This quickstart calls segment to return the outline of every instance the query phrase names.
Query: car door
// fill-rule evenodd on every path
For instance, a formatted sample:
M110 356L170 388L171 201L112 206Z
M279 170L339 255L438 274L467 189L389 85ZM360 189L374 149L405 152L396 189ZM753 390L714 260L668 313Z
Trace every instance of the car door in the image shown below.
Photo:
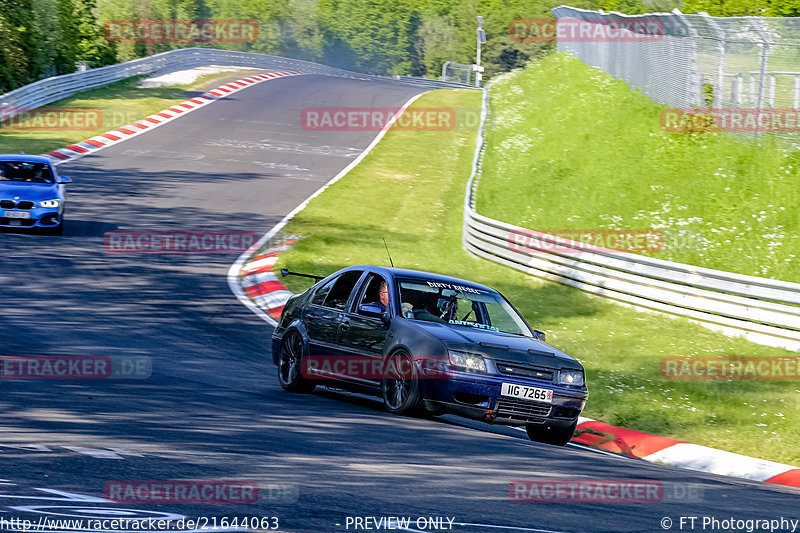
M339 341L340 349L344 353L358 362L350 366L357 371L348 375L348 380L364 385L373 386L379 385L383 358L383 351L389 328L380 317L365 311L363 306L374 304L380 301L380 294L381 284L386 284L386 288L389 292L389 303L386 310L391 314L393 299L387 280L377 273L369 273L362 282L350 307L343 315Z
M351 270L345 272L318 288L304 311L303 320L305 324L309 340L310 356L324 356L333 355L338 352L337 345L341 320L353 289L363 274L363 270Z

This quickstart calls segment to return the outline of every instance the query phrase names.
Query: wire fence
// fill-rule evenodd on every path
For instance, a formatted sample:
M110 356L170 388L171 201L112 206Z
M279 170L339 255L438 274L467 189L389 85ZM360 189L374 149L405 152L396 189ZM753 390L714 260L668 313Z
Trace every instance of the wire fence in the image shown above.
M584 62L624 81L658 103L682 110L702 110L715 118L706 127L753 137L768 133L799 141L800 123L797 119L800 111L800 18L777 17L712 17L706 14L683 14L677 9L672 12L631 16L590 11L561 6L552 10L559 23L580 28L574 32L558 31L557 51L570 53Z
M447 61L443 64L441 80L446 81L451 81L469 85L472 84L472 74L474 70L473 65L461 64L450 61Z

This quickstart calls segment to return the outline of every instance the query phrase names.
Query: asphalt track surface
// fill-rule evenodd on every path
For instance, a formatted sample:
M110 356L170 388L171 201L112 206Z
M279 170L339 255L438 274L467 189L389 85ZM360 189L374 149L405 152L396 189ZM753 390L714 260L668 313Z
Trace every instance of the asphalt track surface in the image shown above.
M301 75L261 83L131 140L61 166L61 172L71 177L64 237L0 233L0 283L3 295L0 316L0 345L3 355L135 355L152 357L153 375L146 380L0 380L0 518L40 519L43 511L78 516L107 516L103 508L135 510L135 517L174 512L190 517L278 516L282 532L344 532L348 516L454 517L454 529L463 532L548 531L662 531L661 518L671 517L678 532L678 516L754 519L797 518L798 490L686 471L573 447L559 448L533 443L514 430L438 419L409 419L386 414L376 400L324 390L311 395L290 395L279 388L270 355L271 328L237 301L227 287L226 272L236 255L173 255L109 254L103 250L103 233L114 230L256 230L261 234L344 167L369 144L376 132L308 132L299 126L301 108L328 106L399 106L419 90L398 84ZM109 481L170 479L253 480L264 486L281 484L299 495L290 503L262 492L260 502L247 505L120 503L57 501L61 496L43 489L100 497ZM518 503L508 499L508 484L515 479L631 479L698 484L702 489L700 500L687 503ZM363 191L363 202L379 202L380 191Z

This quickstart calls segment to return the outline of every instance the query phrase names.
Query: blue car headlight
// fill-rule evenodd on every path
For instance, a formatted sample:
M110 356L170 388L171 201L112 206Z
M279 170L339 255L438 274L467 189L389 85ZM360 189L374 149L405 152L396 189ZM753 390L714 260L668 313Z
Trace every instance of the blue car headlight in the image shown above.
M559 384L564 385L582 386L585 383L583 371L579 370L561 370L559 374Z
M45 208L55 208L59 207L60 203L60 199L53 199L49 200L40 201L38 206Z
M451 364L460 370L464 370L470 372L486 372L486 366L484 358L480 355L471 353L455 351L450 351L448 352Z

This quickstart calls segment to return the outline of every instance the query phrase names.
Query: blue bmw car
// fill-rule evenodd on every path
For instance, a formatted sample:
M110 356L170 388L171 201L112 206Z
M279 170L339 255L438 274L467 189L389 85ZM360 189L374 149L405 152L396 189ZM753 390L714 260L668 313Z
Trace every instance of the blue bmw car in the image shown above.
M44 230L53 234L62 235L65 194L65 185L71 182L70 178L59 175L56 169L47 158L23 154L0 154L0 227L11 228L28 228Z
M584 369L578 361L545 342L544 333L531 328L506 298L492 288L459 279L418 271L370 266L352 266L324 278L303 274L295 274L318 279L311 288L288 299L272 337L273 361L278 366L278 380L283 389L294 392L311 392L318 384L380 396L389 412L400 414L427 412L435 415L450 413L491 423L524 426L532 440L563 446L571 439L587 397ZM294 274L284 269L282 275Z

